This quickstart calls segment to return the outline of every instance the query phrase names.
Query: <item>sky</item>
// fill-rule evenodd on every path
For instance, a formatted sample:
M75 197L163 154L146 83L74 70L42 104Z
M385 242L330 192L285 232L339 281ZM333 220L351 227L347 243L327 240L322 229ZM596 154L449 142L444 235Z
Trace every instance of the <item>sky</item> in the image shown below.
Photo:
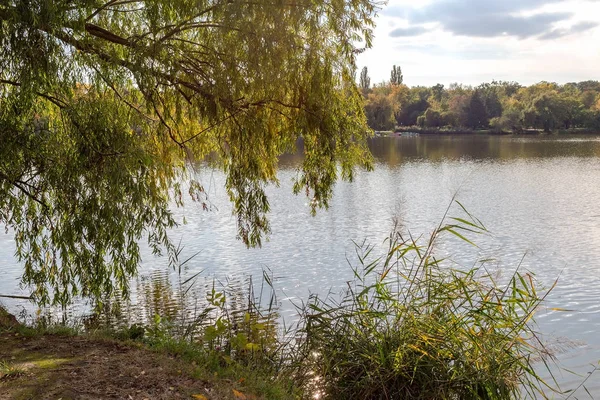
M600 0L390 0L378 13L374 35L373 47L360 55L357 61L359 70L367 66L372 84L388 80L393 65L401 65L405 84L410 86L458 83L474 85L495 80L516 81L525 85L546 81L562 83L586 80L600 80Z

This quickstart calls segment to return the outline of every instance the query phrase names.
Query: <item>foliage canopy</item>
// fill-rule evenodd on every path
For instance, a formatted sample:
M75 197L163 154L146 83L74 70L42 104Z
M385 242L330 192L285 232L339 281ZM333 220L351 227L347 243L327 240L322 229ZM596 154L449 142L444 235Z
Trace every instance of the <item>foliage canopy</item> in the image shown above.
M376 4L371 0L298 0L293 2L262 0L255 2L240 0L75 0L71 1L10 0L0 3L0 220L15 235L17 259L24 261L23 283L34 288L34 298L41 303L66 303L75 295L94 297L108 296L116 290L124 291L140 260L138 242L145 234L156 252L172 249L166 232L176 223L168 209L171 201L181 204L184 178L189 178L192 199L206 198L201 184L193 180L193 162L214 153L227 175L226 186L237 217L240 238L248 245L258 245L269 227L266 215L270 207L264 189L268 183L275 183L278 155L294 149L297 139L303 139L305 160L297 175L294 190L311 196L313 207L327 207L336 178L352 179L354 165L371 165L366 142L368 131L362 109L363 101L354 82L356 43L362 41L370 47Z

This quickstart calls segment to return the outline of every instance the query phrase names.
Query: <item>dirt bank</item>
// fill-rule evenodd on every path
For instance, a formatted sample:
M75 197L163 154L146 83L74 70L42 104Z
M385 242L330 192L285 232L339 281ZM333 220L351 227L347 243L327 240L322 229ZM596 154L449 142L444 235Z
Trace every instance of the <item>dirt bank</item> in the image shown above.
M234 390L231 384L218 385L195 378L195 367L167 354L154 352L144 348L115 341L76 336L47 335L27 337L14 331L0 332L0 399L141 399L198 399L257 398Z

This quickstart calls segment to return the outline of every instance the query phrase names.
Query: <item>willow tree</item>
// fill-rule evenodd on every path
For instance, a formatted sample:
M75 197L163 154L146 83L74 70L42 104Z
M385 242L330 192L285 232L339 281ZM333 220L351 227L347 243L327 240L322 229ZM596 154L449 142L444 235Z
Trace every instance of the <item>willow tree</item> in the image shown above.
M191 199L203 199L203 186L190 179L193 163L209 154L217 154L218 164L226 173L226 186L237 220L239 236L248 246L258 245L268 231L266 185L275 183L278 155L293 150L299 137L303 140L304 160L298 172L293 191L307 194L315 207L327 207L337 178L351 179L356 165L369 166L370 160L366 144L367 132L360 95L353 80L357 42L369 46L376 4L371 0L146 0L7 0L0 2L0 223L15 237L17 258L24 263L23 283L31 287L36 300L43 304L68 302L74 295L101 297L120 291L127 294L129 278L135 273L140 260L138 242L145 237L156 252L172 251L167 232L176 222L170 211L171 204L181 204L190 192Z

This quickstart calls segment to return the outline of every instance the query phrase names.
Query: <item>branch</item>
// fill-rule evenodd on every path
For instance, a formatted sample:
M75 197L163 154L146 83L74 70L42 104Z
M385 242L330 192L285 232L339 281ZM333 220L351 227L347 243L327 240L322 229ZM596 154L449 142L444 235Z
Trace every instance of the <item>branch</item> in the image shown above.
M185 145L176 139L171 127L170 126L165 120L154 102L155 101L152 101L152 105L163 126L165 126L167 129L169 137L180 147L185 150Z
M0 173L0 177L18 189L27 196L27 197L41 205L44 209L49 209L49 206L41 200L39 199L20 184L20 181L10 179L10 177L1 172ZM27 185L30 186L31 188L31 185Z
M39 92L35 92L35 94L48 100L57 106L62 109L63 108L67 106L67 103L53 96ZM22 86L21 83L13 81L2 79L0 79L0 83L20 87Z
M130 40L122 37L111 32L99 26L89 23L85 23L85 31L91 35L110 42L122 45L129 47L132 47Z
M134 3L141 2L138 0L127 0L123 1L115 0L111 0L103 5L97 9L91 14L86 18L86 22L92 19L101 12L108 8L108 7L121 5Z
M144 72L142 68L132 62L124 60L106 53L90 44L79 40L68 34L62 31L54 31L40 28L45 32L53 36L67 44L72 46L76 49L87 54L95 55L107 63L120 66L134 72ZM155 76L161 78L171 83L183 86L199 94L205 98L222 102L227 101L217 97L205 91L198 85L166 73L157 71L150 71Z
M157 120L147 115L143 112L136 106L123 97L120 93L114 86L101 72L95 65L91 66L102 79L113 91L119 99L125 103L129 107L137 112L145 119L151 122L157 122Z
M235 117L235 115L241 111L242 110L239 110L233 113L232 113L226 117L214 123L208 127L195 134L189 138L183 141L181 144L184 145L197 137L219 125L228 120Z
M220 4L216 4L203 10L174 27L171 31L165 34L158 42L162 42L168 39L174 35L183 31L183 27L188 23L199 17L212 11L217 8L223 6Z
M31 300L34 298L31 296L27 296L29 297L24 296L12 295L1 295L0 293L0 298L20 299L25 300Z

